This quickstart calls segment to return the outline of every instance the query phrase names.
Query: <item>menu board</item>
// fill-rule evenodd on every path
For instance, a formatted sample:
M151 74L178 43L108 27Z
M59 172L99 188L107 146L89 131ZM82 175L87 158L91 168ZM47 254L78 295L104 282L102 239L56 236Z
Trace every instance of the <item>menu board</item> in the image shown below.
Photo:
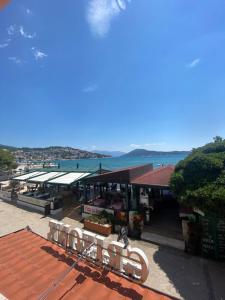
M225 219L219 219L218 223L217 224L218 240L218 258L222 260L225 260Z
M213 258L221 260L225 260L225 219L220 219L207 217L203 217L201 218L202 230L202 241L201 239L202 254L207 257Z
M114 210L110 209L107 209L99 207L87 205L84 205L83 208L83 212L86 213L90 214L94 214L98 215L99 214L104 210L110 214L114 215Z
M216 245L214 231L213 233L213 228L212 223L210 219L204 217L203 219L202 217L202 254L205 256L209 257L213 257L215 256L216 248L215 250Z

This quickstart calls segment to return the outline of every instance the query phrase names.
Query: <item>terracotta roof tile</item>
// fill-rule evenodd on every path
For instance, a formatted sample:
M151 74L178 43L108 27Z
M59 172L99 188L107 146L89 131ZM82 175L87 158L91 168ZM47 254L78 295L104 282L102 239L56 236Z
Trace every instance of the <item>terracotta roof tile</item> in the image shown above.
M146 185L151 186L160 186L165 187L169 186L169 182L172 174L174 171L175 167L171 165L168 166L162 167L161 167L148 172L132 180L132 184Z
M50 242L30 231L25 229L0 238L0 293L11 300L33 299L37 300L44 291L51 286L53 281L70 267L76 258L76 256L70 257L65 253L64 249ZM76 267L62 280L56 288L49 293L46 299L89 300L98 300L105 299L109 300L126 299L138 299L165 300L174 299L135 283L108 271L91 266L88 262L80 261Z

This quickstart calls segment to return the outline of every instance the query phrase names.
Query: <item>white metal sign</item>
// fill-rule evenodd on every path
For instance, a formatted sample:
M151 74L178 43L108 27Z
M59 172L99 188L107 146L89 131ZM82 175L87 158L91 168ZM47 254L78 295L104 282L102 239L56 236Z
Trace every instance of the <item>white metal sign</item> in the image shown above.
M99 214L104 210L109 213L113 215L114 215L114 210L108 209L103 208L94 206L86 205L84 205L84 213L93 214L99 215L97 214Z
M145 254L141 249L137 248L133 248L129 245L124 252L124 244L120 242L113 241L109 244L107 248L104 247L104 243L105 237L98 235L88 231L77 228L73 228L69 225L66 225L60 222L53 220L49 221L50 232L48 234L48 239L55 242L68 247L80 253L92 243L93 245L88 252L88 258L94 261L99 262L103 265L107 265L118 271L120 273L129 276L138 281L143 282L147 279L149 272L149 263L147 258Z

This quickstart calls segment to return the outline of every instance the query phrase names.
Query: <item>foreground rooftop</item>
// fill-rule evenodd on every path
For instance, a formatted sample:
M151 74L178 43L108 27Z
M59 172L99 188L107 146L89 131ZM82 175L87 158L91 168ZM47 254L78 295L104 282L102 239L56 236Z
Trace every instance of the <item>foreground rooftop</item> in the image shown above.
M18 300L27 299L61 299L98 300L105 299L109 300L124 299L136 299L167 300L175 298L167 296L143 286L119 276L111 272L95 267L86 261L80 261L64 279L59 284L56 288L50 291L46 298L43 298L43 292L51 286L54 280L58 278L72 265L77 258L75 255L69 257L63 248L49 241L27 229L23 229L0 238L0 299L2 294L5 298Z

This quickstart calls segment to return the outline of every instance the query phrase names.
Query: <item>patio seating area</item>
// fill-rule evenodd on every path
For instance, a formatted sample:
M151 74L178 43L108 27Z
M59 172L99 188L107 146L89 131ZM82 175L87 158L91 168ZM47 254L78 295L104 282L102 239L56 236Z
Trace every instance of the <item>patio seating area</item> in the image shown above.
M107 191L102 194L102 197L100 196L96 198L92 199L88 201L88 204L91 205L108 209L112 209L117 211L124 210L124 202L125 196L123 193L116 191Z

